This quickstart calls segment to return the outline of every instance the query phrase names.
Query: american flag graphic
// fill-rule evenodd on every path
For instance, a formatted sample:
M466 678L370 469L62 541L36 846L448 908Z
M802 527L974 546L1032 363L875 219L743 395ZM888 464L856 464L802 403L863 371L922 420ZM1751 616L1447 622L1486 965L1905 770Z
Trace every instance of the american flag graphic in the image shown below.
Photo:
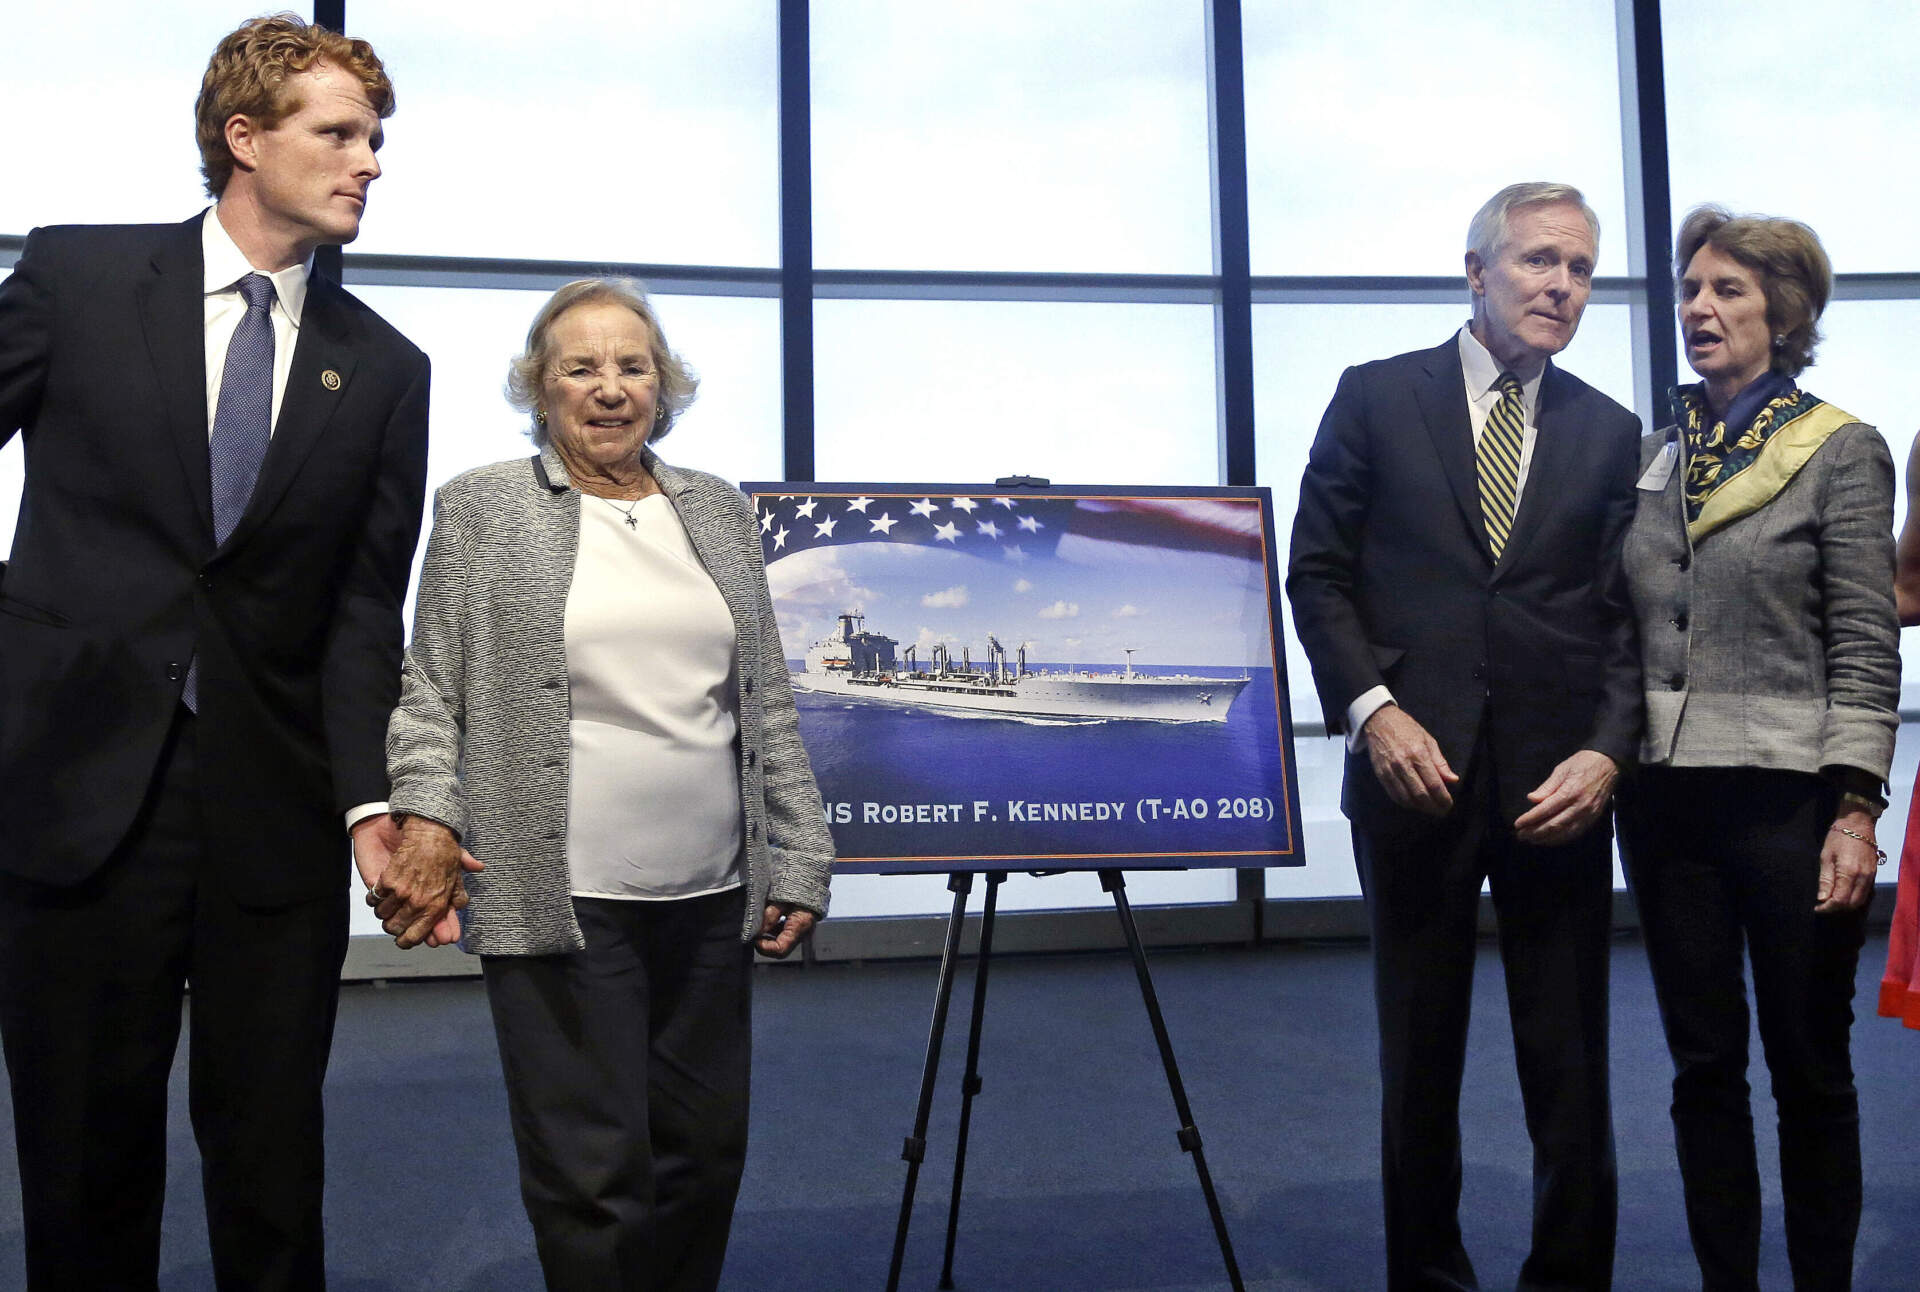
M880 542L922 546L1017 563L1030 560L1094 561L1118 544L1127 548L1209 553L1254 561L1263 560L1262 513L1257 498L1200 498L920 491L908 493L859 492L835 485L750 484L745 487L755 505L764 557L769 565L794 554L842 544Z

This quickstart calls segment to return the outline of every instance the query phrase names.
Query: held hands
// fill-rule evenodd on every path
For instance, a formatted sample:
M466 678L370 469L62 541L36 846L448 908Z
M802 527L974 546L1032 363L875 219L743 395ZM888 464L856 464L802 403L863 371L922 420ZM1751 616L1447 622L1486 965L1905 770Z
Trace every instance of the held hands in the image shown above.
M1816 911L1822 914L1861 908L1871 898L1880 857L1875 840L1874 820L1866 811L1856 808L1840 813L1827 834L1821 852Z
M1619 770L1611 758L1594 750L1579 750L1556 766L1545 782L1526 796L1535 805L1513 822L1517 839L1535 846L1553 846L1573 841L1595 824L1609 803Z
M1374 773L1393 802L1404 808L1434 817L1444 817L1453 805L1450 787L1458 783L1459 776L1452 770L1430 733L1415 719L1395 704L1388 703L1375 710L1362 727Z
M452 831L428 818L412 817L402 826L395 824L391 816L383 814L358 822L353 831L355 859L362 881L368 886L367 901L402 950L424 943L432 948L457 941L461 932L457 914L468 904L462 873L483 871L484 865L462 849Z
M760 953L773 959L784 959L811 933L816 923L816 918L812 912L788 903L769 903L765 908L760 934L754 940L755 949Z

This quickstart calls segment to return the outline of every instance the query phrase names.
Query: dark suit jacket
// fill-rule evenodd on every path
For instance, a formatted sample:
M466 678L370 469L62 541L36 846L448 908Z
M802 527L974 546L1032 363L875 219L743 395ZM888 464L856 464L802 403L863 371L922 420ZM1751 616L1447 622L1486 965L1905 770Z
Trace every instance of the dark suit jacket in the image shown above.
M339 891L345 880L344 810L387 797L383 734L397 696L403 599L422 515L429 367L420 350L335 284L311 280L282 407L251 503L228 541L216 551L211 520L200 218L178 225L37 229L0 293L0 441L23 434L27 477L10 566L0 590L0 869L37 880L72 884L97 869L127 832L153 774L193 656L199 654L198 760L208 800L208 849L241 901L268 905Z
M1348 369L1323 417L1305 474L1293 532L1287 588L1330 732L1344 731L1348 704L1374 685L1387 684L1399 705L1429 730L1454 770L1464 774L1484 726L1504 818L1516 818L1557 763L1584 747L1630 762L1643 715L1635 632L1621 561L1623 537L1633 514L1639 423L1632 413L1550 363L1540 385L1536 445L1514 525L1499 563L1493 562L1480 510L1472 429L1456 336L1438 347ZM1348 758L1342 807L1353 821L1379 829L1418 820L1386 798L1364 751Z

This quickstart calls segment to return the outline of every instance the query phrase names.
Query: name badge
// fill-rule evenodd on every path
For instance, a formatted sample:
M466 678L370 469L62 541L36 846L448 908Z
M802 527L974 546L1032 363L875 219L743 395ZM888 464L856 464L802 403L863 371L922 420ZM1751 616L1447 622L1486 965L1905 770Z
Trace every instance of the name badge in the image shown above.
M1637 489L1654 492L1664 491L1673 473L1677 460L1677 441L1670 440L1663 445L1659 454L1635 484Z

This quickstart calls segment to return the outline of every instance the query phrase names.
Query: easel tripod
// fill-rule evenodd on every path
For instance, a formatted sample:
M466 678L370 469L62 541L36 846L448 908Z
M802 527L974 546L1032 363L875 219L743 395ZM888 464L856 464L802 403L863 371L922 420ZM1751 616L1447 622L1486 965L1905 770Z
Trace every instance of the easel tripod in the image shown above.
M925 1157L927 1132L940 1053L968 901L976 871L954 871L947 884L955 898L944 945L914 1124L901 1155L908 1165L887 1283L888 1292L897 1292L919 1171ZM1177 1137L1182 1150L1191 1154L1232 1288L1242 1292L1243 1283L1151 978L1120 869L1103 869L1098 872L1103 890L1112 895L1127 942L1180 1124ZM978 1065L998 890L1010 872L987 870L984 900L946 1236L939 1288L953 1289L953 1263L973 1098L982 1088Z

